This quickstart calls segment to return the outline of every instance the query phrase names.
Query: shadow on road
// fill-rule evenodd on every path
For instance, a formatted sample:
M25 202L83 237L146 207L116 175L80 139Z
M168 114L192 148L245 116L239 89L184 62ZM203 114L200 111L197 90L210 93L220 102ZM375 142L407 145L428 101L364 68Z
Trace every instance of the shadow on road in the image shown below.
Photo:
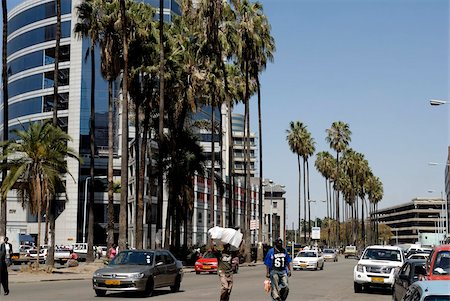
M125 298L123 297L130 298L143 298L142 294L129 292L108 292L107 295L107 297L116 298ZM180 290L180 291L176 293L172 293L170 290L158 289L153 292L152 297L161 296L171 294L173 295L184 292L184 290Z

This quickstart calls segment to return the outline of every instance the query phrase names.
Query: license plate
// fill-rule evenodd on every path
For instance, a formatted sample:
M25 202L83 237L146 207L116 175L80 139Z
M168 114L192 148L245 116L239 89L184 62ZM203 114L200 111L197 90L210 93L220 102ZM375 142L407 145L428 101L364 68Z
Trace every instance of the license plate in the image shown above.
M372 277L372 282L379 283L384 283L384 278L376 277Z
M203 269L207 270L205 269L211 269L211 267L209 266L203 266Z
M120 285L120 280L105 280L105 284L108 285Z
M302 267L306 267L308 265L304 263L303 263L299 265Z

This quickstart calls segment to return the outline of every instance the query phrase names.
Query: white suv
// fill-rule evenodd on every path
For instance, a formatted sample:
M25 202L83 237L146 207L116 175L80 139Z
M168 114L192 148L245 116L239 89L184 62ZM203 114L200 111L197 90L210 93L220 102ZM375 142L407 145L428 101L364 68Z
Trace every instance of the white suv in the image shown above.
M370 246L365 249L358 263L354 268L354 289L355 293L359 293L367 286L378 286L392 288L394 281L394 275L397 269L403 265L405 259L401 248L393 246L380 246L376 245L374 246Z

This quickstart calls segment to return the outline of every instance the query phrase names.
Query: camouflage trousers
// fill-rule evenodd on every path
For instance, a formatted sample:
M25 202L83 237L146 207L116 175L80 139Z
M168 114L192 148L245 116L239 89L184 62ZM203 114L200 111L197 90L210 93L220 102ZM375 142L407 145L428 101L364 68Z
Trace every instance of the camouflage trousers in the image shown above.
M220 301L229 301L231 292L232 291L233 281L233 274L226 274L222 272L220 274L219 272L219 277L221 286L220 297Z

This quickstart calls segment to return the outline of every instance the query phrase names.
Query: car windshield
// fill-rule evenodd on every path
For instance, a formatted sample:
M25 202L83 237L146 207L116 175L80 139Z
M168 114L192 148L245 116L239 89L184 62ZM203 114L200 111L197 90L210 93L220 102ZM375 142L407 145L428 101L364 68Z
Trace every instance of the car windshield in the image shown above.
M153 252L143 251L122 251L117 254L110 263L110 265L152 265L154 256Z
M216 256L212 253L210 252L206 252L203 256L203 258L216 258Z
M323 253L334 253L334 250L330 249L325 249L324 248Z
M436 256L435 263L433 269L433 274L436 275L449 275L450 273L450 251L440 251Z
M443 296L433 295L429 295L431 296L426 296L424 300L425 301L450 301L450 296Z
M305 252L301 251L303 252L299 252L297 256L298 257L317 257L316 252Z
M363 259L380 260L397 261L401 261L401 255L399 250L378 249L367 249L363 256Z

